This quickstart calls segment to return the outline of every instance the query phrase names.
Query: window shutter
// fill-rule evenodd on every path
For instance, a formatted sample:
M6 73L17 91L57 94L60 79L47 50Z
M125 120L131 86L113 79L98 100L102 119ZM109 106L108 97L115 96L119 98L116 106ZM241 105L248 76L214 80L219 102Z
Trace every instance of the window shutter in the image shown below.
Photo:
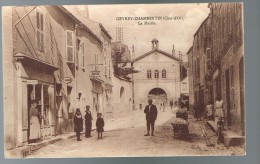
M84 51L84 42L81 42L80 48L81 58L81 67L84 68L85 67L84 54L85 56Z
M36 11L36 46L37 50L41 51L45 50L43 49L44 45L44 15L38 11Z
M67 62L69 63L73 63L74 61L74 56L73 41L73 32L68 30L66 32L66 46Z
M212 49L208 48L206 50L207 59L207 63L206 61L207 65L207 69L209 70L212 63L211 62L211 50Z

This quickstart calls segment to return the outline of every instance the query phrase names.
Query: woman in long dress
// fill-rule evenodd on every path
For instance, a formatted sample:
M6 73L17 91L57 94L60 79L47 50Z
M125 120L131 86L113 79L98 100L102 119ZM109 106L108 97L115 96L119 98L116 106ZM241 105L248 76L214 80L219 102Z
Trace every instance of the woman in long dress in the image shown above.
M38 119L39 113L37 107L36 109L37 103L36 105L37 100L32 100L31 104L30 113L30 133L29 138L31 142L32 142L40 138L40 126L39 117Z
M219 95L218 97L215 104L215 117L219 117L217 118L222 117L223 118L224 117L223 106L223 99L222 101Z

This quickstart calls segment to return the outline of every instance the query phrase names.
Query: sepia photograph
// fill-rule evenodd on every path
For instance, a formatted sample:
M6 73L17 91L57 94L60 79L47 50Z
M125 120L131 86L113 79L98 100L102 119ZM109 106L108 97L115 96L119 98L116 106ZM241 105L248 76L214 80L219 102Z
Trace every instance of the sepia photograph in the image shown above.
M246 156L245 103L244 37L244 29L243 2L212 3L123 4L100 4L24 6L2 6L2 49L3 83L4 158L86 158L109 157L165 157L188 156Z

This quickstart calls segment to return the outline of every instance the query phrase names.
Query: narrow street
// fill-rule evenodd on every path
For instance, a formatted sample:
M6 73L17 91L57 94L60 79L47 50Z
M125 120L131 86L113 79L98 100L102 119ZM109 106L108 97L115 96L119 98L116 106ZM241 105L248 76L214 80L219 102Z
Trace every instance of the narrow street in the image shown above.
M176 108L174 109L168 109L164 112L160 110L157 118L155 129L155 137L149 136L145 138L146 129L143 111L136 111L131 115L133 117L123 118L108 124L105 129L102 140L97 140L97 132L92 132L92 138L86 138L82 135L82 141L77 142L75 138L64 140L47 146L34 152L26 158L50 158L73 157L104 157L145 156L176 156L199 155L210 155L214 156L225 155L240 155L244 153L244 148L239 146L235 147L226 147L222 144L218 145L216 136L205 123L207 121L198 121L194 120L192 115L189 115L189 139L185 140L178 138L173 139L173 129L171 124L175 119Z

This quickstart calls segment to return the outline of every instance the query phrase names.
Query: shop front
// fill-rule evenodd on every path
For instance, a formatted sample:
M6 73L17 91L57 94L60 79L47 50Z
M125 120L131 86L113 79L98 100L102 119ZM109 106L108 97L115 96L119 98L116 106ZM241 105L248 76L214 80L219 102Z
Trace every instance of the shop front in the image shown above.
M23 144L41 141L51 137L55 135L56 127L55 128L56 117L55 98L54 89L55 91L54 82L54 77L53 72L57 69L52 65L19 53L15 56L17 72L17 112L18 118L17 122L18 136L18 141L19 145L23 145ZM34 133L39 131L39 135L35 137ZM33 121L33 116L36 116ZM37 124L37 126L34 125Z
M92 112L92 116L93 115L95 119L97 115L97 113L102 113L104 115L103 103L102 99L103 101L103 89L102 85L103 81L98 78L92 77L91 76L92 86L92 95L93 99L92 110L93 108Z

